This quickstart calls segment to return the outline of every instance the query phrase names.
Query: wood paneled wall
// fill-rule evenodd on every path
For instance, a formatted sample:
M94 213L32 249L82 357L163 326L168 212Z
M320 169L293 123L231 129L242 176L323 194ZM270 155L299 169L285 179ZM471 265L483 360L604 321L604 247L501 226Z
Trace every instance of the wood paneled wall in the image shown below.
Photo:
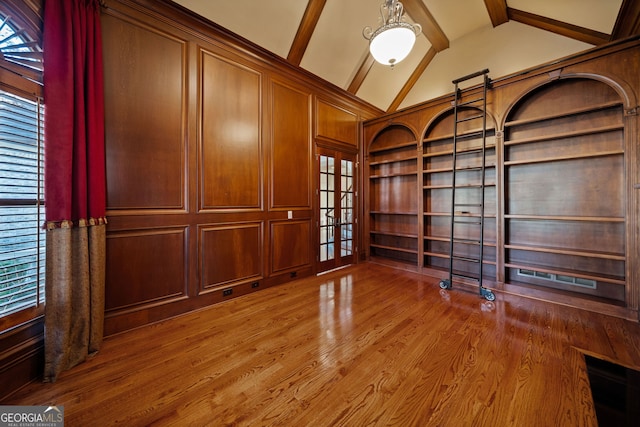
M351 149L359 147L359 122L381 112L341 90L325 84L212 24L192 15L171 2L140 0L111 0L102 11L105 70L108 217L106 307L105 331L108 335L214 303L315 272L316 251L315 198L315 140L328 138Z
M352 151L359 148L361 121L380 115L382 111L298 68L167 0L104 0L102 11L105 81L107 194L108 212L106 308L105 334L109 335L314 273L317 241L315 209L316 170L315 147L328 142ZM43 373L43 323L41 317L0 333L0 400Z

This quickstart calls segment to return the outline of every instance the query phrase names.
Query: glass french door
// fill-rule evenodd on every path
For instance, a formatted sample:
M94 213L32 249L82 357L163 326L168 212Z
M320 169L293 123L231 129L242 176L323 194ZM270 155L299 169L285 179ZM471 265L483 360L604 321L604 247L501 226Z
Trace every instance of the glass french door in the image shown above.
M318 223L319 241L318 271L320 272L354 263L356 259L355 249L356 217L356 155L332 150L320 149L318 159L319 182L318 194L319 219Z

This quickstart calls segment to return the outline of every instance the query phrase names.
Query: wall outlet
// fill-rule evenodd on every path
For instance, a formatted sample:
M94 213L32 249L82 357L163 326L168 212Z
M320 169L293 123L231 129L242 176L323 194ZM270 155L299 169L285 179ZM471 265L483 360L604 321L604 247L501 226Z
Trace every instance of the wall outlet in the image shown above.
M228 288L223 290L223 296L228 296L232 295L233 291L233 289L232 288Z

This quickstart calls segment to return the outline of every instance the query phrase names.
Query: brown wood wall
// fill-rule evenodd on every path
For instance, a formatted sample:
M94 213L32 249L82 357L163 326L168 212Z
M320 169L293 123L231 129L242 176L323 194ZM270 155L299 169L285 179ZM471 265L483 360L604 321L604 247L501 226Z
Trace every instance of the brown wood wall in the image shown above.
M372 107L285 64L210 23L189 15L177 6L164 2L115 0L107 2L103 15L105 75L108 215L106 307L106 335L111 334L316 272L316 230L314 214L316 180L315 143L328 141L349 149L358 148L360 121L380 113Z
M109 335L288 281L315 272L317 233L315 224L316 146L328 144L351 151L359 149L361 121L380 115L381 111L291 65L208 21L204 21L175 4L164 0L105 0L102 13L105 72L108 229L105 333ZM0 334L0 399L42 373L43 325L42 316Z

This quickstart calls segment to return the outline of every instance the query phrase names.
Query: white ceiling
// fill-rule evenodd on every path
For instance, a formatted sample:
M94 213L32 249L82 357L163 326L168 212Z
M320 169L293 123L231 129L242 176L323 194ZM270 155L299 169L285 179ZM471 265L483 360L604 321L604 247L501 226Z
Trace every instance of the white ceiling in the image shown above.
M350 89L359 97L385 111L404 108L452 92L452 79L486 68L490 69L490 77L497 78L591 48L594 44L580 40L585 38L560 35L561 31L548 31L513 18L494 27L486 5L503 3L505 9L533 13L538 23L551 18L553 24L569 24L586 33L590 31L612 35L624 0L505 0L468 0L422 0L448 40L450 46L437 52L425 68L419 65L433 46L424 34L420 35L410 56L392 69L376 63L362 74L362 83ZM378 27L380 0L326 0L299 64L302 68L335 85L348 90L368 56L368 42L361 36L364 26ZM287 58L310 0L173 0L177 3L283 58ZM405 0L405 12L409 2L414 0ZM418 76L410 78L417 68Z

